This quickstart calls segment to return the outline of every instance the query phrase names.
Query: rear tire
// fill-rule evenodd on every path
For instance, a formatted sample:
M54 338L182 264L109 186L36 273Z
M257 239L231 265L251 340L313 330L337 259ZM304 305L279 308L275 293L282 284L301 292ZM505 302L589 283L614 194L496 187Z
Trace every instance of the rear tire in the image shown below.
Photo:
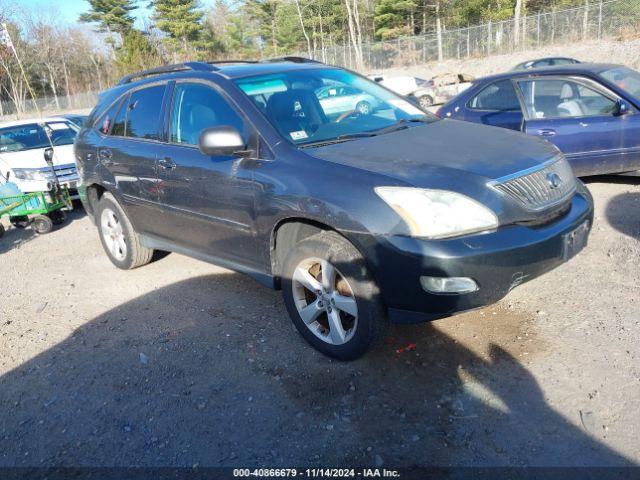
M433 106L434 102L433 98L429 95L424 95L419 98L419 102L421 106L421 107L426 108Z
M341 360L353 360L364 354L374 342L381 339L385 333L388 323L376 283L369 271L362 255L350 242L335 232L323 232L298 242L292 249L284 261L282 275L282 288L285 305L295 326L306 341L323 354ZM326 270L331 273L326 280L322 278Z
M5 230L4 226L0 224L0 238L2 238L4 236Z
M111 262L120 269L129 270L146 264L151 261L154 251L141 245L140 239L123 209L111 194L106 191L99 201L96 211L96 219L101 242L106 253Z
M33 217L31 223L32 229L38 234L43 234L50 233L53 229L54 225L52 220L48 216L44 215L37 215Z
M359 114L363 115L367 115L371 114L372 109L370 104L366 101L360 101L356 106L356 110Z

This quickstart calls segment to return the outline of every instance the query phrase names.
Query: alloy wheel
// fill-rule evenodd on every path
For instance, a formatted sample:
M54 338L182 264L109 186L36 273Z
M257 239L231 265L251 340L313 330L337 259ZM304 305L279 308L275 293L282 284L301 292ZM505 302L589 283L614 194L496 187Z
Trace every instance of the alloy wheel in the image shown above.
M299 315L304 323L314 335L327 343L334 345L341 345L347 343L354 335L357 327L358 315L358 308L353 291L346 278L329 261L315 258L311 258L301 261L294 271L292 280L293 298Z
M111 255L117 260L122 262L125 258L127 253L127 246L122 226L115 212L109 208L105 208L102 212L101 217L101 225L102 235L106 246Z

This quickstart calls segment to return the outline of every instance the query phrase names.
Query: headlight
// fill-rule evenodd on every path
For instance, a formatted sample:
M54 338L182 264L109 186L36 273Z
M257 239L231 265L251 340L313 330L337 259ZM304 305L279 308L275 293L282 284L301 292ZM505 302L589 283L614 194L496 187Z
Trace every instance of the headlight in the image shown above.
M13 169L14 174L15 178L22 180L35 181L45 180L49 180L50 174L40 171L36 170L22 169Z
M450 191L414 188L410 187L378 187L374 190L388 205L396 211L409 227L412 236L434 239L450 237L497 228L499 224L497 217L491 210L465 195Z

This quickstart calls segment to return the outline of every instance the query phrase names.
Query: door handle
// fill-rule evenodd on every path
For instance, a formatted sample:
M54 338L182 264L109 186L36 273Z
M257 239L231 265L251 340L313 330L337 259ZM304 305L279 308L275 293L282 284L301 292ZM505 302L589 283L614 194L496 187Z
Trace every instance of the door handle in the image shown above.
M160 167L166 170L170 170L176 167L178 165L169 157L165 157L160 159L159 159L158 163Z
M555 135L556 133L556 131L552 129L539 129L538 131L538 135L540 136L547 137L551 137Z

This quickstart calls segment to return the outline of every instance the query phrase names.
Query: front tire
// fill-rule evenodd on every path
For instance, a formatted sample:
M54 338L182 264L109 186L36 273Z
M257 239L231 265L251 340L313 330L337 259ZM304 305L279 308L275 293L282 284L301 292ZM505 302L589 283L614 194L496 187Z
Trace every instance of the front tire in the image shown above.
M49 233L53 230L54 224L52 220L48 216L44 215L37 215L33 217L31 224L33 230L38 234L45 234Z
M139 238L125 212L112 195L107 192L101 198L98 205L96 218L101 242L106 253L111 262L120 269L129 270L146 264L151 261L154 251L142 246Z
M356 359L365 353L371 344L382 338L387 326L387 321L377 285L367 267L364 258L350 242L335 232L323 232L298 242L284 260L282 282L284 301L294 325L306 341L325 355L342 360Z

